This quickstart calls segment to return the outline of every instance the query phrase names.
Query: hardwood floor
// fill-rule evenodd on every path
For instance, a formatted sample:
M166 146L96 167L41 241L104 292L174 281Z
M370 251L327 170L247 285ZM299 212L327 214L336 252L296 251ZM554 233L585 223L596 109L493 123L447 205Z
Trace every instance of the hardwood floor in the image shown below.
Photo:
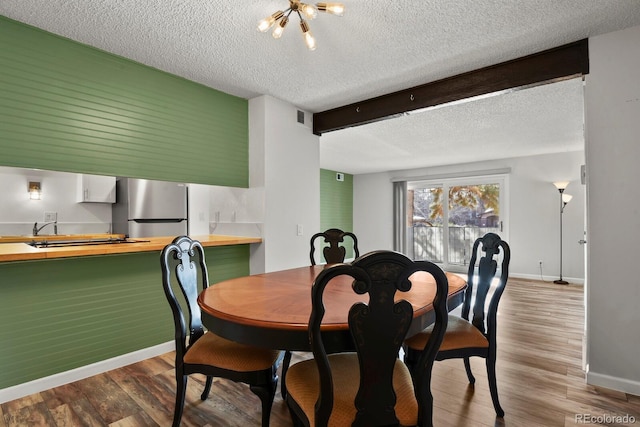
M640 397L586 385L581 367L582 352L583 298L582 288L578 286L560 286L549 283L511 279L507 287L499 310L498 369L498 384L501 402L506 414L504 419L496 419L488 389L483 361L479 359L471 360L477 380L474 388L468 384L462 362L454 360L435 363L432 387L435 403L434 425L439 426L513 426L640 425ZM170 426L172 417L174 400L173 353L161 356L0 405L0 427L29 426L65 426ZM204 376L191 376L189 383L182 426L260 426L260 400L245 386L222 380L215 380L209 400L202 402L199 398L204 382ZM278 394L272 407L271 427L291 426L291 421L286 406ZM582 422L575 417L629 416L636 418L633 423L608 419L600 423ZM304 356L293 354L298 360Z

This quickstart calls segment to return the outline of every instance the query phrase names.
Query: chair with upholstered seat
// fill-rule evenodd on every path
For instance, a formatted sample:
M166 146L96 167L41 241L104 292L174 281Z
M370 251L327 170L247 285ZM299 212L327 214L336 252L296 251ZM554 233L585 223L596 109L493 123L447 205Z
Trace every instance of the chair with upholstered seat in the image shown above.
M469 382L474 385L475 379L472 373L469 358L475 356L485 358L489 387L494 408L499 417L504 417L504 411L499 403L496 376L496 350L497 309L508 279L508 269L510 258L510 246L496 234L488 233L474 242L467 278L468 286L465 292L465 298L462 309L462 317L449 315L448 327L435 360L463 358ZM411 368L419 358L425 341L429 339L431 332L431 327L406 340L404 345L405 355L405 363ZM499 256L502 251L499 280L493 285L497 272ZM479 252L485 253L478 258ZM487 297L491 294L487 305Z
M197 301L198 293L208 287L209 282L203 247L199 242L186 236L179 236L163 249L161 256L163 287L174 317L176 354L175 361L175 372L177 384L173 423L174 427L180 426L184 405L188 376L195 373L207 375L206 383L200 399L206 400L211 389L213 376L248 384L250 388L262 401L262 427L268 427L271 408L274 398L278 379L276 372L280 351L259 348L230 341L204 329L201 322L201 313ZM185 324L185 313L189 315ZM187 338L187 326L189 333Z
M291 365L286 379L287 395L286 399L295 426L337 426L423 426L432 424L432 396L430 390L431 368L446 327L448 281L443 271L433 263L426 261L413 261L401 254L389 251L376 251L358 258L351 264L339 264L327 267L317 276L312 287L312 310L309 322L309 335L314 358ZM416 366L415 386L408 368L397 356L414 314L412 305L400 297L395 301L396 291L407 291L413 286L430 286L422 282L411 283L410 275L419 271L430 273L435 278L433 307L435 314L434 332L424 347L422 355ZM325 289L332 279L342 274L353 277L352 291L360 296L348 311L348 321L355 352L327 354L322 338L320 327L325 311L323 295Z
M354 257L356 259L359 255L358 242L356 236L351 232L346 232L336 228L332 228L315 234L310 238L310 255L311 265L316 265L316 261L315 257L316 253L316 249L315 245L316 239L323 238L325 243L330 245L323 247L322 252L325 262L331 264L344 262L346 254L346 249L343 244L345 241L345 237L351 238L353 243Z
M340 263L344 262L346 255L346 249L344 244L346 236L352 240L354 255L356 259L359 255L358 242L355 234L335 228L331 228L313 235L310 240L310 257L311 265L316 265L316 248L315 244L317 239L324 238L324 242L330 245L322 247L322 255L326 263L331 264ZM286 389L285 380L292 355L290 351L286 351L282 365L282 374L281 395L284 400L286 397Z

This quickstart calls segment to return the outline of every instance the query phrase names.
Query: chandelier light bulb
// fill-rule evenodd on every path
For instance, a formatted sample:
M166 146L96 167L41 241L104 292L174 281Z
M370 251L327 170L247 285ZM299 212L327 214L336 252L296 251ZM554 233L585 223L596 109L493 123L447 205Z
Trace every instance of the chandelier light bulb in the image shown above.
M303 20L301 20L300 24L304 39L308 49L312 51L316 49L316 43L315 39L310 32L308 24Z
M287 24L289 19L288 16L283 16L278 25L275 28L272 34L273 38L278 39L281 37L285 27Z
M308 32L304 34L305 42L309 50L314 51L316 48L316 43L315 38L309 33L311 32Z
M324 12L339 16L343 16L345 8L343 4L341 3L317 3L317 9L320 11L324 11Z
M312 20L316 18L318 10L316 6L311 4L301 3L301 9L302 13L307 19Z
M276 12L270 16L262 20L258 23L258 31L263 32L265 32L271 28L277 20L281 18L284 14L284 12L282 11L278 11Z

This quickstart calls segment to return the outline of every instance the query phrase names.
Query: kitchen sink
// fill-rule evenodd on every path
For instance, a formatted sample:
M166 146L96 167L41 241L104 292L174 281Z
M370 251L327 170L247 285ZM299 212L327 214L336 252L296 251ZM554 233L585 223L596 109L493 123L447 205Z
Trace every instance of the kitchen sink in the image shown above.
M33 234L28 235L24 235L24 237L39 238L58 237L70 237L74 235L70 234L40 234L40 233L34 236Z
M34 241L27 243L31 246L38 248L44 248L67 247L75 246L98 245L121 244L140 243L149 242L149 240L127 239L129 238L121 239L115 239L112 238L108 239L85 239L63 240L48 241L44 240L38 241Z

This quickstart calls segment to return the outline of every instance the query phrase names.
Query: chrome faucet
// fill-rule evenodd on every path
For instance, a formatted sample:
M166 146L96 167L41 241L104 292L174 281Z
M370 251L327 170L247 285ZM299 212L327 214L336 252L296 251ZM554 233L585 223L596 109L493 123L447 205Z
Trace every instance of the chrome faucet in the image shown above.
M45 227L50 224L54 224L54 234L56 235L58 234L57 225L57 221L53 221L51 222L47 222L42 225L43 226L38 227L38 223L36 222L34 223L32 235L37 236L40 231Z

